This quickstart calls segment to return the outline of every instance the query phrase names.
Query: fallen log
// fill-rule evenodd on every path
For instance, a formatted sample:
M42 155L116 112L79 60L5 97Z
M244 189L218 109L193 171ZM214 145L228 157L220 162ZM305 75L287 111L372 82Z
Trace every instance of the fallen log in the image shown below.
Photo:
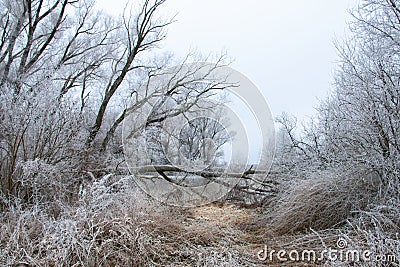
M249 175L268 175L270 172L263 170L255 170L251 167L247 170L241 173L229 173L218 171L193 171L185 170L181 168L175 166L169 165L146 165L142 166L133 168L125 168L117 170L113 170L105 168L103 169L94 169L87 172L94 173L112 173L122 175L127 175L131 174L138 175L142 178L147 178L146 173L156 173L169 182L175 183L174 180L169 177L165 172L173 172L184 173L192 175L200 176L204 178L208 178L214 182L216 178L239 179L243 179L251 181L261 186L266 187L273 187L280 184L277 181L273 180L260 179L253 178ZM151 179L157 178L155 176L151 176Z

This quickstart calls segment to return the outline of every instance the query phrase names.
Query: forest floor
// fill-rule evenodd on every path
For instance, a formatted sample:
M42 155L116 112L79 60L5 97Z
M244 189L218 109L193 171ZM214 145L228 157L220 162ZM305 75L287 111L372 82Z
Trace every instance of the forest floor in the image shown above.
M253 266L321 266L318 261L277 261L277 254L273 255L272 262L269 258L270 254L273 250L277 252L282 249L295 249L294 244L302 243L303 247L299 247L297 251L312 249L321 250L320 240L315 239L311 240L307 238L304 242L300 242L303 236L295 236L291 235L285 236L273 236L266 228L268 224L264 221L268 218L263 214L261 209L253 209L245 208L232 204L210 204L205 206L197 207L189 209L187 215L183 220L183 225L189 228L193 228L214 229L213 234L216 229L223 236L230 239L230 248L239 252L240 257L243 257L240 262L245 262ZM266 248L269 254L264 253ZM262 258L268 255L266 259Z

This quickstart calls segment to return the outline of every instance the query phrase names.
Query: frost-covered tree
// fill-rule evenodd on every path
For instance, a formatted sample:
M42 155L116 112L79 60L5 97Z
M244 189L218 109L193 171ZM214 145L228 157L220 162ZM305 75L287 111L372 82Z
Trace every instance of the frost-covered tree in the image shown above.
M320 110L320 119L327 156L337 162L351 161L375 168L383 172L398 175L400 158L400 75L400 2L395 0L381 1L365 0L353 13L355 20L351 25L352 37L337 47L342 61L336 74L336 85L332 97L323 103Z
M329 98L321 103L317 116L310 124L300 129L296 118L284 114L277 119L281 126L281 139L280 149L277 154L280 158L280 163L291 168L320 169L342 166L348 168L377 170L388 183L398 182L400 155L400 57L400 2L393 0L382 1L364 0L352 13L354 19L350 26L350 33L348 38L336 43L337 49L340 59L335 75L335 85Z
M121 18L111 17L97 10L95 1L59 0L0 0L0 118L0 179L3 193L11 193L16 190L19 166L25 162L38 159L57 166L68 174L75 173L104 164L110 153L120 153L121 147L120 138L113 137L121 131L121 125L125 117L167 92L163 89L169 87L167 95L179 95L184 98L196 101L207 97L206 93L218 88L212 86L184 93L178 91L181 86L189 87L192 82L200 82L184 78L195 74L200 68L191 69L178 77L171 74L171 65L178 65L183 63L169 55L156 51L166 36L166 29L172 23L172 19L163 19L159 12L166 0L146 0L140 3L128 4ZM175 116L190 109L191 105L181 105L179 109L167 113L166 117ZM190 54L183 62L208 60L206 58ZM202 77L210 78L218 64ZM226 56L217 57L217 63L222 63ZM159 79L167 73L170 79ZM158 87L151 84L162 82ZM147 125L140 125L138 129Z

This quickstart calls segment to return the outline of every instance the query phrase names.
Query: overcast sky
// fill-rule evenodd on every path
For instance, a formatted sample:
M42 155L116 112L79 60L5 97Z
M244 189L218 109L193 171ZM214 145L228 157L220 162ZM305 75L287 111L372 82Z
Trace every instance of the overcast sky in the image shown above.
M162 7L161 14L167 18L177 15L176 22L169 27L167 39L164 43L164 49L170 51L183 58L189 51L198 50L204 55L226 51L234 61L231 66L246 76L258 87L265 97L274 117L285 111L291 113L303 121L316 114L315 109L320 101L326 97L333 86L333 76L335 64L338 60L333 41L344 37L347 30L347 22L351 20L348 10L358 4L359 0L248 0L244 1L226 0L167 0L166 5ZM261 152L263 138L255 132L257 124L253 116L240 106L235 111L246 124L246 130L249 136L251 161L256 162ZM121 13L127 0L98 0L99 6L109 13L117 15Z
M350 20L348 9L356 5L359 0L289 0L283 1L273 0L248 0L244 1L222 0L168 0L164 8L165 16L177 14L176 21L169 29L167 39L164 47L182 57L192 49L196 49L204 54L226 50L234 60L232 67L246 75L258 86L265 96L274 115L277 115L286 110L302 119L315 113L314 109L318 104L318 99L324 99L332 87L334 64L338 59L333 44L334 38L343 38L346 28L346 22ZM99 0L98 2L105 11L114 14L120 13L127 0Z

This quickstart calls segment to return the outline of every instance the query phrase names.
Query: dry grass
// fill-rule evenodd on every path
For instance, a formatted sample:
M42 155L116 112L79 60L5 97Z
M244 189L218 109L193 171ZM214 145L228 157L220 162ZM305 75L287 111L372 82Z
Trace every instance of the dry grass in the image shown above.
M268 226L273 235L278 235L298 232L299 231L306 231L310 229L321 230L343 225L349 217L351 217L353 211L365 209L371 203L378 190L379 181L377 177L368 173L362 174L358 173L356 174L332 175L327 173L323 173L309 179L292 181L288 184L286 189L277 198L275 204L271 207L272 211L269 215L270 221Z
M70 204L60 202L59 211L56 217L51 207L35 202L30 205L23 205L18 198L11 200L1 199L6 206L0 220L0 266L266 266L386 266L373 263L360 265L356 262L336 262L325 259L310 262L294 261L283 262L276 259L272 261L262 261L257 258L257 253L267 245L269 249L280 250L311 250L320 251L330 248L336 248L338 237L344 238L350 248L361 249L370 249L377 255L395 254L399 259L398 222L398 202L389 203L385 206L362 210L359 208L372 206L376 192L376 183L372 176L353 175L341 176L321 176L317 178L292 182L277 198L275 204L264 209L247 209L229 204L215 204L189 209L182 209L163 206L148 199L135 189L134 185L129 177L106 176L80 190L77 202ZM399 266L397 262L387 266Z
M74 205L66 205L56 218L45 206L32 205L28 207L21 205L16 198L14 202L8 202L7 211L3 212L0 221L0 266L7 266L154 266L233 266L248 265L248 255L240 247L240 230L231 227L228 218L231 212L231 222L239 213L245 218L246 211L235 211L233 207L226 208L224 219L228 221L218 220L217 214L225 209L215 207L218 211L204 207L190 211L181 209L165 207L148 199L137 191L133 190L134 186L129 180L124 178L116 180L106 176L80 192L78 202ZM214 218L201 218L207 212L214 214Z
M224 227L229 227L233 224L234 225L249 221L251 216L257 213L258 211L241 208L235 205L231 204L218 205L216 204L211 204L209 205L195 208L189 212L195 220L203 220L207 221L214 222L219 226Z

